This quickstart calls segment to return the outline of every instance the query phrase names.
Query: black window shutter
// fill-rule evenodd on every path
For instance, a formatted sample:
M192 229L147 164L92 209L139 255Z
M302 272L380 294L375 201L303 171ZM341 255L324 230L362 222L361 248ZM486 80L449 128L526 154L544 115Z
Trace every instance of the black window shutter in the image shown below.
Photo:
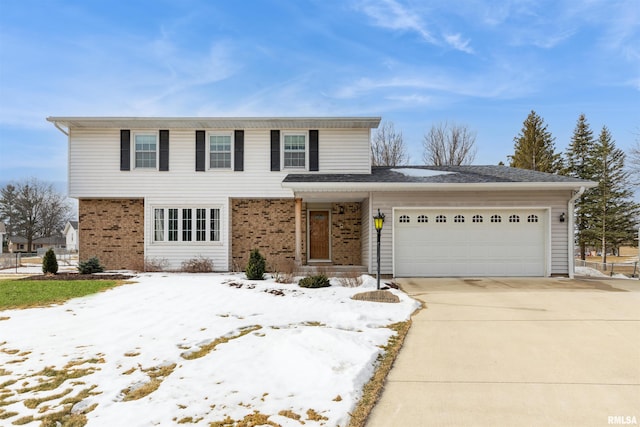
M130 130L120 130L120 171L130 171L130 158L131 160L130 147L131 144L130 139Z
M319 171L319 134L318 130L309 130L309 171Z
M195 171L205 171L205 162L206 164L205 158L206 154L205 135L205 131L199 129L196 133L196 158Z
M243 171L244 137L244 130L235 130L234 135L234 171Z
M280 171L280 130L271 130L271 171Z
M169 130L159 130L159 171L169 171Z

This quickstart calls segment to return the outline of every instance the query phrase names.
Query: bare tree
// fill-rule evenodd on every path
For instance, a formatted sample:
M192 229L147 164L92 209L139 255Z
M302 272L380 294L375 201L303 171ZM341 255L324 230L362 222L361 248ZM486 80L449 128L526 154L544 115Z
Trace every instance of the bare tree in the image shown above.
M423 159L425 164L438 166L445 165L469 165L474 161L476 153L475 143L476 137L476 132L469 130L468 126L445 122L441 122L432 126L430 130L424 135L423 146Z
M393 122L384 122L377 130L373 138L371 149L373 166L393 166L406 165L409 161L409 156L403 139L402 132L396 132L394 126Z
M33 240L40 237L47 237L60 234L65 223L69 218L71 210L68 200L62 195L56 192L52 184L42 182L34 178L22 182L10 183L0 191L0 220L8 220L11 225L11 236L19 235L27 239L27 249L31 249Z

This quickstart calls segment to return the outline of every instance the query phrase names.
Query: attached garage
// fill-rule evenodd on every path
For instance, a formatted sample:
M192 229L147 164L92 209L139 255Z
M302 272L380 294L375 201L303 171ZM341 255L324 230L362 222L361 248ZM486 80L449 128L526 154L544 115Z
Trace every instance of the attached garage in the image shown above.
M536 208L395 208L393 212L394 277L481 276L546 276L548 271L548 243L549 239L548 210Z

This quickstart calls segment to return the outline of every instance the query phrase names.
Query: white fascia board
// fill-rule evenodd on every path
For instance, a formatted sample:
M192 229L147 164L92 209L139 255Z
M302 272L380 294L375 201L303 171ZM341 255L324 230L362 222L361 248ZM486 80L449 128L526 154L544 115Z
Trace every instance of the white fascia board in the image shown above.
M567 182L512 182L506 183L502 182L474 183L383 183L359 182L329 183L291 182L283 182L281 187L290 189L296 192L358 191L384 192L391 191L474 191L478 190L485 191L544 190L574 190L584 187L595 187L598 183L592 182L571 183Z
M202 129L285 129L310 128L327 129L368 129L377 128L382 117L47 117L47 120L57 126L63 126L67 128L99 129L112 128L116 129L135 128Z

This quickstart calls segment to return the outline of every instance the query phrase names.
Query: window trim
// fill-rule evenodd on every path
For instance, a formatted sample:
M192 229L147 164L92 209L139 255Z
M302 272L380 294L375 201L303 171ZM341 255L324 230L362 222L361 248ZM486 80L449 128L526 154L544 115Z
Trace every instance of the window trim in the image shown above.
M205 140L206 146L205 148L206 152L206 169L210 171L234 171L235 143L235 133L232 129L231 131L207 131ZM230 167L211 167L211 144L210 137L213 136L230 136Z
M281 170L304 171L309 171L309 131L280 131L280 158ZM287 166L285 163L285 140L286 136L304 136L304 149L305 163L304 167L299 167Z
M156 245L197 245L220 246L224 244L224 240L223 229L224 225L223 218L223 206L218 204L208 205L163 205L151 206L151 213L152 217L151 226L151 244ZM164 210L163 219L164 217L162 235L164 240L156 240L156 210ZM190 222L191 226L190 230L191 240L183 240L184 234L184 210L191 210L191 216ZM202 208L205 212L204 225L205 240L198 240L198 210ZM217 222L218 226L217 235L219 240L209 240L213 234L211 215L213 210L218 210L218 215ZM174 224L177 224L177 229L169 231L171 219L170 210L177 210L177 218L173 218ZM172 231L177 240L170 240Z
M132 146L131 153L131 165L133 166L132 170L147 171L159 171L159 155L160 151L159 130L154 132L150 131L131 131L131 142ZM155 167L141 167L137 166L136 161L136 156L137 152L136 145L136 136L154 136L156 149L155 150Z

